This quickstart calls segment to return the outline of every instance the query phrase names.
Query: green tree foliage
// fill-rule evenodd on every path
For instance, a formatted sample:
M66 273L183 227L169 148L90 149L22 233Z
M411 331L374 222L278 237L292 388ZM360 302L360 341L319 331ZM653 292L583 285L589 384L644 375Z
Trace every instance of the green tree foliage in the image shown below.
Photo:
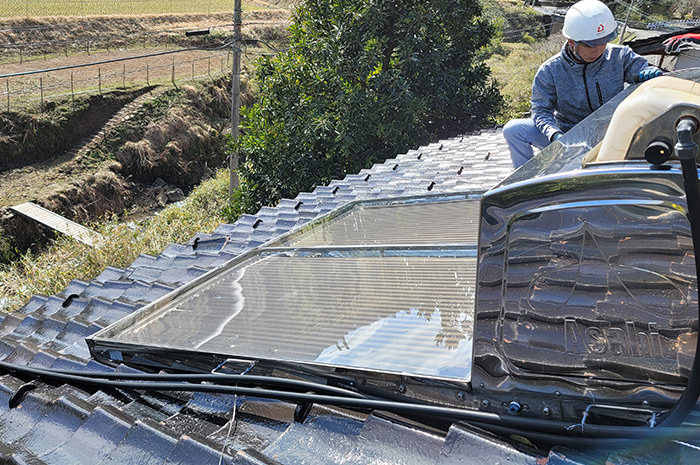
M242 200L249 211L329 181L395 155L437 136L446 136L483 125L499 109L501 98L484 63L486 46L494 32L492 25L482 17L478 0L306 0L293 12L289 51L262 60L257 71L260 102L243 112L242 135L238 147L242 162L240 171L243 179Z

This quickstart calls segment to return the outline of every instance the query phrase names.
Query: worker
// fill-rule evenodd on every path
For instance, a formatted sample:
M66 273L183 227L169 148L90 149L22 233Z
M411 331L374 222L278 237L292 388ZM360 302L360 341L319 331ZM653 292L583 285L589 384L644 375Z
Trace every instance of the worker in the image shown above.
M629 47L609 44L617 35L617 23L610 9L603 3L597 0L582 0L570 7L565 16L563 34L567 40L560 53L552 57L539 67L533 83L531 106L531 118L511 120L504 126L503 133L510 150L513 165L516 169L533 157L533 146L542 149L558 138L621 91L626 85L647 80L662 74L661 70L649 64L646 59L633 52Z

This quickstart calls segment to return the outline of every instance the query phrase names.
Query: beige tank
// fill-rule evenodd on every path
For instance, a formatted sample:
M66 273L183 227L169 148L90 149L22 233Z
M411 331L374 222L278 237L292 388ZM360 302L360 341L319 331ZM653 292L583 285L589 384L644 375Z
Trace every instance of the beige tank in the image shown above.
M668 76L661 76L640 85L637 89L620 104L614 113L604 139L585 157L584 164L592 162L608 162L625 160L637 130L665 113L673 107L679 104L688 104L700 107L700 83Z

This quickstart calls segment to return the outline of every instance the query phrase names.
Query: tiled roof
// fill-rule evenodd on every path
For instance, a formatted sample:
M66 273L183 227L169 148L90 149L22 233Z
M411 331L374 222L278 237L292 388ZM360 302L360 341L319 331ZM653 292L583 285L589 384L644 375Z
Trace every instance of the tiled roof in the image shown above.
M605 457L586 457L570 451L556 450L545 457L529 454L465 425L452 424L447 433L422 426L396 416L379 412L364 414L314 404L304 422L295 420L298 405L282 401L200 393L144 393L122 389L98 390L67 384L55 384L8 374L0 376L0 454L10 463L37 464L220 464L423 464L563 464L604 463ZM185 245L171 244L158 256L141 255L126 269L108 268L91 282L73 281L57 296L33 296L21 309L5 316L0 323L0 357L8 362L33 366L86 371L133 371L126 366L110 367L91 360L84 338L243 252L352 200L488 189L507 176L513 168L500 130L488 130L427 145L292 199L284 199L275 208L264 207L255 215L243 215L236 223L220 225L213 234L199 234ZM616 454L616 463L645 463L625 459Z

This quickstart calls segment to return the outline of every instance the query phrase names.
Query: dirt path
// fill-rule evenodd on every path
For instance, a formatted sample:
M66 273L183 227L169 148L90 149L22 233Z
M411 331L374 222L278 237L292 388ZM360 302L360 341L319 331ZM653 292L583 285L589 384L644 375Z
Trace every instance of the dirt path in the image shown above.
M107 61L111 62L82 67L57 70L51 72L7 78L4 87L10 90L10 108L24 107L58 97L68 98L72 93L78 94L87 92L98 93L118 88L159 84L181 84L194 79L205 79L222 75L230 70L230 57L227 50L210 51L200 50L163 54L169 49L149 49L104 51L88 55L76 55L31 62L4 65L2 70L5 74L65 67ZM156 55L142 58L116 61L145 55Z
M10 76L0 79L0 109L5 110L14 110L38 105L39 103L86 92L96 93L127 86L140 86L171 83L182 83L195 79L214 77L230 72L231 66L231 47L222 45L227 36L203 46L203 50L172 52L188 48L192 45L183 39L185 30L218 27L220 33L230 28L230 24L221 23L227 17L219 17L217 24L203 23L199 16L188 22L165 23L169 27L179 31L177 41L161 46L144 46L134 43L124 43L102 44L100 49L68 53L30 60L22 59L18 54L0 66L0 75L10 75L26 72L36 72L29 75ZM279 29L288 17L288 11L257 12L244 28L244 36L253 36L261 31Z
M54 71L0 79L0 110L24 108L59 97L66 98L72 94L105 92L111 89L161 84L165 86L182 85L192 80L204 80L230 73L231 61L229 46L218 50L194 50L162 54L182 47L182 37L178 43L171 43L161 47L117 44L106 49L88 51L29 60L16 54L12 57L5 57L0 68L0 75L60 68ZM84 163L75 158L81 147L77 145L67 153L53 159L27 165L0 173L0 209L26 201L49 198L90 182L96 178L103 179L114 175L109 166L114 162ZM184 36L184 31L202 28L230 29L231 15L186 15L164 18L149 17L117 18L93 18L94 23L86 25L91 18L51 18L40 18L36 20L44 35L54 33L57 27L84 32L85 36L97 29L105 29L105 35L112 36L123 30L145 27L152 31L164 30ZM265 11L248 12L244 20L244 38L279 27L289 18L289 10L276 9ZM20 35L26 26L22 20L0 21L0 36L9 43L30 43L38 39L34 36L23 37L9 35L15 27ZM39 38L50 41L57 39L49 36ZM264 9L268 5L264 2L256 2ZM76 66L101 62L90 66ZM79 42L83 35L76 38Z
M166 89L162 88L157 88L136 98L130 103L126 105L107 121L100 131L84 140L77 146L63 155L55 158L37 163L29 164L19 168L0 172L0 208L13 206L19 203L50 197L78 185L90 177L95 177L108 171L112 162L94 163L80 163L80 157L87 148L94 147L102 140L106 132L126 119L144 103L160 95Z

